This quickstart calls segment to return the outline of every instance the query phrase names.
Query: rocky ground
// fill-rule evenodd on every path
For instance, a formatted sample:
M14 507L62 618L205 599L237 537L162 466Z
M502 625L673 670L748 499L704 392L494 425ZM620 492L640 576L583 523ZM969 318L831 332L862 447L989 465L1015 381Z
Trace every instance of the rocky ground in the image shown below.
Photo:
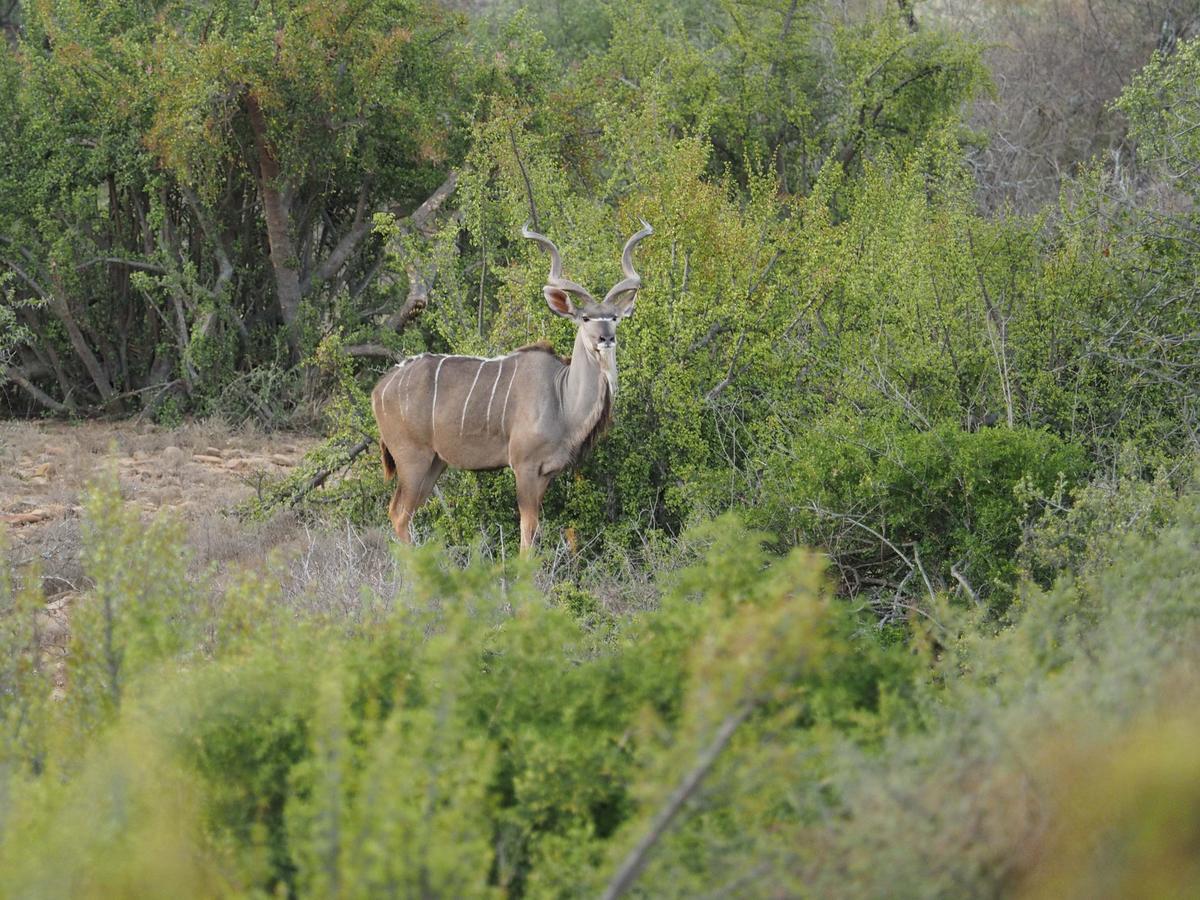
M151 425L96 423L67 424L48 422L0 421L0 524L7 526L10 543L27 545L40 542L48 527L78 514L82 494L91 479L115 473L126 497L149 512L170 508L187 518L220 507L231 506L250 495L263 477L281 474L296 464L315 439L297 435L265 434L251 430L230 431L219 424L201 423L170 430Z

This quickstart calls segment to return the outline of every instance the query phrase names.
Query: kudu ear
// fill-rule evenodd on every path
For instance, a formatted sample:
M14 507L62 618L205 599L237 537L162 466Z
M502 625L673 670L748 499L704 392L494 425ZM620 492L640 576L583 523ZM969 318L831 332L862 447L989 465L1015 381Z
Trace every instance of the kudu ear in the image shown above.
M577 315L577 310L566 291L547 284L543 289L544 295L551 310L556 314L563 317L574 319Z
M622 319L630 317L634 311L638 290L630 290L614 298L611 302L618 318Z

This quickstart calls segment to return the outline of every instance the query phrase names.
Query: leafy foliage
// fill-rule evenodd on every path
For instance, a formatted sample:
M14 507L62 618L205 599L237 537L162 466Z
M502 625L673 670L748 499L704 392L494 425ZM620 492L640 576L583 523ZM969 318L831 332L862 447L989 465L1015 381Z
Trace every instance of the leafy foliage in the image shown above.
M445 163L462 143L464 107L460 82L474 71L462 54L459 21L434 7L408 2L277 3L269 12L250 2L127 4L66 0L33 6L15 50L4 49L0 72L5 87L0 142L0 253L18 280L20 296L42 301L22 351L22 369L43 370L57 382L55 390L32 398L52 410L126 407L131 397L157 403L170 391L191 411L224 411L223 392L255 369L297 362L334 328L356 325L382 298L371 291L381 247L372 230L373 212L411 213L445 177Z
M639 890L679 897L735 876L754 893L851 883L867 894L883 890L882 855L890 888L913 895L943 884L987 893L1012 879L1085 881L1092 863L1073 855L1051 871L1027 852L1030 804L1041 803L1065 836L1093 815L1056 792L1066 758L1118 760L1122 791L1154 790L1172 810L1188 800L1155 787L1186 777L1193 756L1173 750L1191 726L1187 717L1138 724L1142 741L1127 751L1114 735L1145 708L1147 685L1194 685L1195 605L1196 495L1192 489L1167 512L1162 528L1082 567L1078 582L1026 593L1012 627L998 631L938 598L932 615L913 626L930 644L896 645L831 596L817 558L800 550L776 560L757 534L727 516L689 534L690 562L659 583L657 608L613 618L599 631L537 591L526 565L450 565L436 543L405 554L405 584L396 598L374 598L356 623L283 611L270 577L244 575L217 586L172 575L182 558L179 534L167 520L143 529L111 490L95 490L87 513L90 588L71 608L76 639L66 663L67 700L52 702L53 683L39 667L34 593L3 581L0 614L5 651L0 856L7 891L53 896L161 888L182 896L286 890L301 895L373 896L396 889L483 897L594 894L610 881L620 861L670 808L675 823L651 843ZM1149 831L1113 871L1121 879L1177 847L1173 833ZM1146 805L1094 820L1117 835L1152 825L1161 809ZM929 818L923 808L948 789L963 799ZM1175 868L1163 884L1183 889L1191 875ZM74 827L84 809L93 827Z
M1018 583L1012 554L1027 519L1023 502L1072 488L1128 446L1165 464L1195 448L1195 262L1188 213L1138 212L1099 169L1074 180L1060 207L1030 218L983 215L964 155L963 104L987 86L977 49L935 25L913 29L902 9L871 17L824 18L818 4L645 4L608 4L584 26L573 5L480 19L471 41L437 54L456 20L420 19L415 5L294 5L265 18L238 5L214 7L214 25L174 6L152 33L115 13L95 22L48 12L29 27L132 35L124 65L152 46L158 68L135 84L145 99L137 169L178 194L177 235L185 219L206 251L186 271L229 300L213 304L171 274L162 254L130 275L130 289L158 297L152 322L193 321L174 341L161 334L148 374L182 348L168 394L146 393L162 422L198 408L275 425L296 414L296 398L320 390L329 443L289 480L261 491L255 510L298 504L365 523L379 519L389 490L373 461L368 391L384 360L424 351L493 355L546 336L565 352L570 327L547 315L540 292L545 258L517 234L530 215L562 246L570 275L600 291L616 277L617 247L641 215L657 230L638 252L646 282L635 317L623 329L616 426L575 475L558 479L546 500L546 539L601 556L730 508L744 507L786 547L811 544L833 551L844 591L862 590L912 606L943 585L1002 611ZM516 531L513 477L450 473L416 527L459 545L479 539L506 548ZM1171 74L1191 57L1185 44L1177 61L1152 66L1122 102L1146 148L1164 128L1148 98L1186 82ZM40 346L37 326L14 345L26 366L50 374L79 341ZM453 165L450 216L404 217ZM942 517L931 513L924 490L956 510L981 483L1005 500ZM285 242L270 236L267 186L277 181ZM35 302L40 315L73 308L23 288L12 302ZM11 58L10 78L30 92L29 59ZM294 318L278 289L294 274L300 292ZM116 396L110 363L93 353L97 372ZM273 280L278 313L257 306ZM912 467L931 453L937 479ZM277 179L262 180L264 159L280 168ZM184 284L186 297L160 293L168 283ZM356 248L332 274L341 246Z

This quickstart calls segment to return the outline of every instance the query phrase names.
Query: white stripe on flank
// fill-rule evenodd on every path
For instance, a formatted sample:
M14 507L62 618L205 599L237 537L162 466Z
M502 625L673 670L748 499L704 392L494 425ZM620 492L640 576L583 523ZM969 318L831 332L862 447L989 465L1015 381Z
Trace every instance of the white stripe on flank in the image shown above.
M399 396L402 392L403 384L407 377L409 369L405 366L397 369L389 386L389 389L395 388L395 393ZM397 399L397 405L399 405L399 399Z
M379 392L379 405L381 410L386 403L388 394L392 387L397 371L393 369L388 374L386 378L382 380Z
M431 408L431 427L430 429L431 441L435 438L436 422L436 408L438 387L438 383L441 368L447 357L443 356L439 361L438 365L435 371L435 377Z
M507 358L501 357L492 389L490 394L485 426L485 433L490 433L490 417L494 400L496 389Z
M481 360L475 377L470 388L467 396L464 402L460 424L460 436L463 434L465 426L465 419L469 405L470 400L478 380L483 367L489 360Z
M518 369L520 358L518 357L517 363L514 367L514 371L512 375L506 392L504 404L502 412L501 431L503 435L505 428L506 418L508 402Z
M411 414L411 408L413 396L416 392L409 388L405 393L403 414L406 421ZM407 367L404 375L402 379L403 386L407 386L407 382L410 377L419 377L414 374L419 367L415 365ZM422 359L428 354L423 354L413 358L414 364L416 360Z

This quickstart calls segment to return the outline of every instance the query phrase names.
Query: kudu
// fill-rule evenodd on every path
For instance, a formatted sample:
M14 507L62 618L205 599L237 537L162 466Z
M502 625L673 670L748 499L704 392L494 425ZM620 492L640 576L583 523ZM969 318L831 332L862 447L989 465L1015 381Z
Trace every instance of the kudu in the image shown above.
M492 359L427 353L405 360L382 377L372 392L373 411L379 428L385 476L398 480L388 513L399 540L410 543L412 514L426 501L447 465L470 470L494 470L509 466L514 470L521 524L521 550L528 553L534 542L542 499L552 479L582 456L607 426L617 385L616 328L620 320L631 315L642 280L633 265L633 250L653 229L643 220L642 229L627 239L621 259L624 276L598 303L583 286L564 278L560 252L551 240L525 226L521 235L536 242L550 257L550 272L542 291L552 312L577 323L573 355L564 362L543 342Z

